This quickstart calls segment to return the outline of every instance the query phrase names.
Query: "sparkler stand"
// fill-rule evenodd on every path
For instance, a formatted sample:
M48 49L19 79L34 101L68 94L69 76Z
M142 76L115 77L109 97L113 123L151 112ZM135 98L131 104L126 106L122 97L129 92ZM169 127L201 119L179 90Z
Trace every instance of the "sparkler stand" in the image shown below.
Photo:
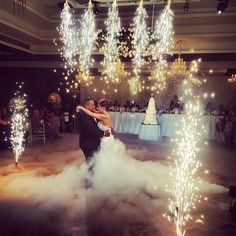
M160 137L160 124L143 124L142 122L139 132L139 139L144 140L153 141L157 141Z

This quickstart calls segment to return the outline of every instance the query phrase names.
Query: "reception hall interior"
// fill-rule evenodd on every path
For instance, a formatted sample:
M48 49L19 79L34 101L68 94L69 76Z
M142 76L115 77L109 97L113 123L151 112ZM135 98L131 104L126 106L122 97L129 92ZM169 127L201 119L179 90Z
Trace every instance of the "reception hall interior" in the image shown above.
M236 236L236 0L56 0L0 0L0 236L185 236Z

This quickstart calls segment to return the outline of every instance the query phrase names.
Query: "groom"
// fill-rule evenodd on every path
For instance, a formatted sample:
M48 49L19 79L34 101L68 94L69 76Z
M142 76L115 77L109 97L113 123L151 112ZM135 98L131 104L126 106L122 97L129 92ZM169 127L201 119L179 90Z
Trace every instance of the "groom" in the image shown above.
M85 112L81 111L78 114L78 125L80 137L79 141L80 147L85 155L86 161L88 164L91 159L94 153L98 150L100 143L102 137L106 136L110 136L110 134L109 130L105 131L100 130L97 125L97 120L94 118L88 115ZM95 112L95 107L94 100L90 98L86 98L83 104L84 107L92 112Z

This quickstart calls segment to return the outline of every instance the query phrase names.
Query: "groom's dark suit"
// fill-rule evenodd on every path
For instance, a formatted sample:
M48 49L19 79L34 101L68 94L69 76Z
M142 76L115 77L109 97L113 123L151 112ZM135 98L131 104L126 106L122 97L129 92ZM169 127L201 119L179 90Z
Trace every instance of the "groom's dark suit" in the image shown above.
M80 137L80 147L82 150L86 158L86 161L89 161L95 151L97 151L99 147L101 139L104 135L104 131L100 130L98 127L96 122L94 118L88 115L85 112L81 111L78 114L78 125Z

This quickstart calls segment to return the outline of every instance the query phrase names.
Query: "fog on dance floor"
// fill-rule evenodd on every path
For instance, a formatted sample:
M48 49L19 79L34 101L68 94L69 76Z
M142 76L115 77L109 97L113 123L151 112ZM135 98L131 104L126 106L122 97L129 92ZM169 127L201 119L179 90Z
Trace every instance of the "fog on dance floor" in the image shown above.
M87 172L82 153L77 149L77 137L73 135L73 139L66 137L54 144L28 148L20 163L20 169L15 169L11 159L11 153L5 153L1 161L0 172L1 176L0 181L0 235L27 235L107 235L111 236L120 235L174 235L174 225L161 216L167 211L169 196L166 191L166 185L170 183L169 170L167 155L171 153L170 142L151 143L144 143L137 140L132 141L132 138L124 138L128 152L118 150L109 158L102 160L101 156L96 157L98 161L92 178ZM201 192L207 195L225 195L226 189L204 178L201 187ZM89 180L91 186L85 188L85 180ZM204 205L196 212L201 214L200 209L204 210ZM215 203L207 203L213 208Z

